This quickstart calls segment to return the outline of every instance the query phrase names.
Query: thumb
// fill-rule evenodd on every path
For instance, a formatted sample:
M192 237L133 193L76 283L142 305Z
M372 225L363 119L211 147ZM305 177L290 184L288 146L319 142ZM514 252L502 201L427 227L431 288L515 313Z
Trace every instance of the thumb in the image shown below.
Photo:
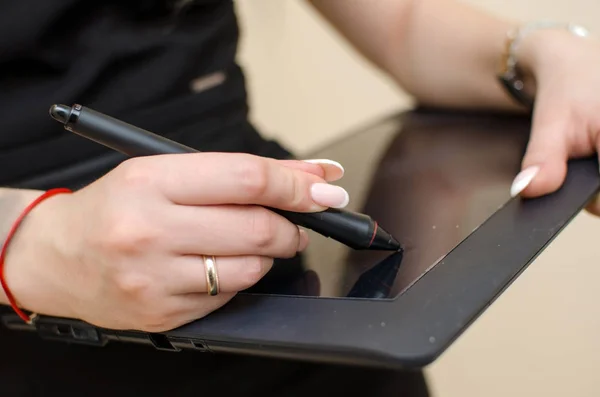
M511 187L510 193L512 197L519 195L526 197L535 197L551 193L559 189L565 179L567 171L567 163L569 155L568 129L569 117L543 109L545 111L535 111L531 134L525 155L522 162L521 172L516 176Z

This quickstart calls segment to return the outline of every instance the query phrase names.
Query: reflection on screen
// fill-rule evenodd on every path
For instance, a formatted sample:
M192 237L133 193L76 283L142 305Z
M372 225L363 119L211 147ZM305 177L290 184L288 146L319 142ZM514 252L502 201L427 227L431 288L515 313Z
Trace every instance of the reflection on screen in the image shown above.
M403 252L398 253L361 251L354 251L341 246L337 242L312 233L309 255L277 262L272 271L264 280L248 292L256 293L375 299L393 298L408 288L510 199L509 190L512 180L518 171L527 139L527 133L521 124L477 118L436 117L433 121L426 115L413 115L390 131L385 148L373 156L365 156L364 142L386 137L368 131L345 142L339 147L323 151L319 157L346 158L358 171L361 164L374 164L372 173L357 186L352 186L352 176L348 169L342 185L352 193L362 190L364 198L360 207L351 208L371 215L403 244Z

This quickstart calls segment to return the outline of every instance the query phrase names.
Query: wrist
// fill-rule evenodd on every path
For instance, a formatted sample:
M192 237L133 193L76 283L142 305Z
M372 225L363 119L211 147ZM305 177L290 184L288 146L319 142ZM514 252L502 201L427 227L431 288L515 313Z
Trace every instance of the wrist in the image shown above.
M515 53L519 63L520 68L526 75L537 78L544 69L546 67L555 63L565 56L563 49L572 44L574 40L580 39L567 30L559 29L548 29L535 31L524 37Z
M64 225L70 223L64 218L70 205L70 195L61 194L47 199L35 206L23 219L8 245L4 262L4 278L17 305L20 309L40 314L54 315L70 317L73 312L71 308L72 299L68 297L70 289L64 287L72 284L68 280L73 276L63 268L66 259L63 241L69 238L65 235L68 229ZM11 218L11 225L28 205L40 196L44 192L28 191L23 191L19 208ZM2 302L8 304L8 299L3 290ZM3 241L7 238L5 232Z
M574 45L576 41L586 38L589 34L586 29L578 25L549 22L534 22L516 28L508 32L505 51L502 58L500 78L508 92L520 103L531 109L537 92L537 86L545 71L555 69L557 65L567 57L569 47Z
M3 245L8 238L12 227L26 207L42 193L41 191L20 189L0 188L0 202L2 203L0 215L0 243ZM11 273L10 279L16 269L9 269L6 263L9 256L14 257L17 253L12 244L8 244L3 271L6 279L6 273ZM4 290L0 287L0 303L6 305L10 304L9 299Z

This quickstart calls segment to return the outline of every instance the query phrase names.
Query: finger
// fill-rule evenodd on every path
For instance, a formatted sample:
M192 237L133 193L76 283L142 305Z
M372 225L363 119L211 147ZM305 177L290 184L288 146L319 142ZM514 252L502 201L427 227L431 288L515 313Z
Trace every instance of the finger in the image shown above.
M570 117L568 112L561 111L561 106L545 106L544 103L540 103L534 114L531 136L522 163L522 171L516 176L511 187L511 196L521 195L525 197L535 197L555 192L562 184L566 176L569 153Z
M342 165L335 161L327 159L310 159L308 160L299 161L293 160L284 160L280 162L289 167L297 169L306 172L312 173L320 177L329 182L337 181L343 177L345 171Z
M218 278L219 289L220 293L235 293L251 287L263 278L273 266L273 259L271 258L256 256L217 256L215 259L215 266ZM174 294L204 293L208 292L206 268L203 258L203 256L185 256L180 258L169 265L169 291Z
M231 205L227 206L178 207L174 209L166 223L165 227L173 232L169 246L174 253L181 254L196 254L236 256L241 255L256 255L280 258L286 258L295 256L297 252L305 248L307 243L299 228L281 216L263 207Z
M327 184L323 179L313 174L286 166L275 160L244 154L222 153L196 153L191 154L164 156L159 169L155 169L158 187L168 199L175 203L183 205L253 204L299 212L319 211L329 207L342 207L347 205L349 199L346 191L339 187Z

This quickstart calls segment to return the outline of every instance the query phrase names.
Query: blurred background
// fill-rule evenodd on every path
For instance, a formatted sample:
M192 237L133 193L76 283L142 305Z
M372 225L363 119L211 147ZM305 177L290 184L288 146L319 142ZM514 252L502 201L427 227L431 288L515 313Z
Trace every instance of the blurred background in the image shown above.
M600 377L596 373L600 365L600 289L595 287L600 277L600 220L582 212L529 268L451 348L426 371L434 396L468 397L525 396L600 396ZM266 136L275 137L298 155L302 156L381 117L411 107L411 99L359 56L302 0L237 0L237 5L242 31L240 61L245 67L250 93L252 119ZM595 33L600 32L600 2L596 0L467 0L473 4L520 21L548 19L584 24Z

